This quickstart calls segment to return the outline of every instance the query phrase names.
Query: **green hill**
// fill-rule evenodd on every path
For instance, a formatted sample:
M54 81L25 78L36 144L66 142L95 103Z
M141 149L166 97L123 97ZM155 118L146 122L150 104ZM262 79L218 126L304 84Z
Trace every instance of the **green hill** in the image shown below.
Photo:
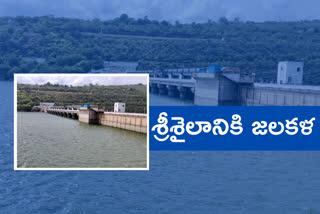
M17 84L17 111L30 111L33 106L38 106L40 102L54 102L56 106L77 105L81 105L88 103L98 106L105 109L105 111L113 111L114 103L117 102L122 102L126 103L126 112L145 113L146 111L146 86L140 84L136 85L114 86L100 86L96 85L84 86L69 86L48 84L42 85Z
M139 61L138 70L155 69L193 67L207 66L212 63L218 63L224 66L237 67L246 72L256 73L257 79L271 80L276 78L276 70L278 61L291 60L305 62L305 84L320 84L320 74L318 70L320 66L320 21L278 22L266 22L262 23L244 22L237 20L228 20L222 17L218 22L209 21L205 23L194 23L184 24L177 22L173 24L166 21L160 21L150 20L146 17L142 19L133 19L124 14L112 20L102 21L97 19L91 20L86 20L63 18L58 18L50 16L38 17L0 17L0 71L6 79L11 79L13 73L37 72L44 73L69 72L67 73L87 72L91 69L98 69L102 67L104 60L113 61Z

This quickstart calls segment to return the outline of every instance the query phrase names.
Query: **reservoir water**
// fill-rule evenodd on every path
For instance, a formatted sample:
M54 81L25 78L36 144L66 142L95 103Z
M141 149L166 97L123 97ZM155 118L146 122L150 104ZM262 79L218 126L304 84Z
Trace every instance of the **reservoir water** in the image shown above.
M0 122L0 213L28 214L57 213L62 214L103 213L193 213L242 214L281 214L285 213L296 214L320 214L320 151L283 151L279 152L273 151L196 151L150 151L150 171L13 171L13 82L0 82Z
M138 133L121 129L100 125L85 124L75 120L39 112L18 112L17 135L18 167L24 168L28 168L32 167L37 168L84 168L82 167L91 168L146 168L147 161L147 141L146 134Z

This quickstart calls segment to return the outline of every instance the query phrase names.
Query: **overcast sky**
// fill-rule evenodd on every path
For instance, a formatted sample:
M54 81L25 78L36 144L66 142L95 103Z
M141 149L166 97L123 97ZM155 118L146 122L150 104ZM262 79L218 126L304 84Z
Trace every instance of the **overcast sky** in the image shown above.
M303 20L320 19L320 15L319 11L320 5L320 0L166 0L168 1L160 0L0 0L0 16L15 16L19 15L32 16L53 15L58 16L82 18L88 19L99 18L103 20L107 19L111 19L123 13L127 13L129 16L137 18L147 16L152 19L186 22L201 22L209 20L207 19L215 20L223 16L232 19L238 16L241 20L262 21L270 20L277 21L286 21Z
M147 77L143 76L125 76L121 75L117 76L101 76L101 75L97 77L95 76L85 76L77 75L65 76L51 75L47 76L43 75L26 75L22 76L17 76L17 83L30 84L47 84L45 83L49 82L52 84L69 85L76 86L80 86L92 84L105 85L122 85L137 84L141 83L143 84L147 84Z

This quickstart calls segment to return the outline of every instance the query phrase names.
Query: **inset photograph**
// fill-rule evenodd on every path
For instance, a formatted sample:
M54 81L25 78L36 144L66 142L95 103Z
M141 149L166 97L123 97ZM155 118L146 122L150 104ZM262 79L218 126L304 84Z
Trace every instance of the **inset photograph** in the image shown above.
M15 117L14 170L149 170L148 116L149 111L148 104L148 90L149 78L147 74L14 74Z

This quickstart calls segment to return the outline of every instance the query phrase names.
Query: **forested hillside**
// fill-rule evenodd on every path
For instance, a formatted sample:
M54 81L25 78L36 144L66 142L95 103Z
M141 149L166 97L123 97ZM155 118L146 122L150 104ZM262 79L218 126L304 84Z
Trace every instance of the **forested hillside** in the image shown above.
M72 86L53 84L48 83L44 85L40 85L18 84L17 93L17 107L18 111L30 111L33 106L38 106L40 102L54 102L56 106L77 105L81 105L88 103L98 106L105 109L105 111L113 111L114 106L114 102L126 102L126 112L145 113L146 111L146 85L137 84L139 85L111 86L101 86L97 85L81 86Z
M206 66L212 63L218 63L224 66L237 67L246 72L256 73L257 79L264 79L271 80L276 78L276 70L278 61L287 60L301 61L305 62L305 84L320 84L320 21L280 22L266 22L262 23L244 22L237 20L229 20L222 18L216 22L210 21L203 23L191 23L187 24L150 20L146 17L142 19L133 19L124 14L112 20L102 21L97 19L91 20L86 20L63 18L56 18L51 16L39 17L18 17L14 18L6 17L0 18L0 73L7 79L12 78L12 73L39 72L43 73L54 72L87 72L93 69L101 69L104 60L113 61L139 61L138 69L198 67Z

